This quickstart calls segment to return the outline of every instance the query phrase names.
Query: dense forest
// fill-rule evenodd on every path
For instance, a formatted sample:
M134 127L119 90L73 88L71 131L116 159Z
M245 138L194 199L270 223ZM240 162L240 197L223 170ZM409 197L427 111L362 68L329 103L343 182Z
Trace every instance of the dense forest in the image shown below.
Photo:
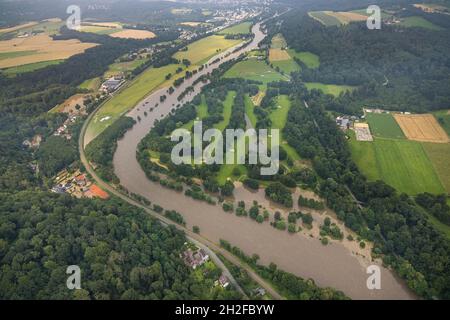
M357 86L359 89L352 94L345 95L334 102L333 108L341 112L358 113L361 105L365 105L394 110L421 112L447 108L450 97L450 55L450 30L432 30L383 25L382 30L369 30L364 23L352 23L344 27L327 27L306 15L301 15L297 11L287 14L280 30L291 47L298 51L309 51L320 56L320 66L315 69L308 68L303 63L302 78L304 82L319 82L332 84Z
M450 298L450 242L441 234L435 230L414 200L405 194L399 194L391 187L381 181L369 182L361 175L351 157L349 148L344 135L336 126L325 110L320 95L310 94L298 76L293 78L292 94L293 106L289 112L284 134L289 144L304 158L312 160L314 170L320 178L318 193L327 201L327 205L335 211L339 219L345 222L346 226L356 231L363 237L375 243L374 254L383 254L383 260L394 268L399 275L406 279L409 286L420 295L427 298L435 297ZM423 198L417 202L421 203L434 202L438 205L438 199ZM303 100L308 101L309 109L304 107ZM360 201L363 205L356 203L353 197Z
M236 299L241 297L235 290L211 290L213 279L201 282L182 261L180 257L181 249L186 240L184 234L171 227L164 227L141 210L115 199L106 201L100 200L76 199L66 195L59 195L42 192L25 191L13 194L0 193L0 298L5 299L206 299ZM66 268L70 265L78 265L81 270L81 290L68 290L66 286Z

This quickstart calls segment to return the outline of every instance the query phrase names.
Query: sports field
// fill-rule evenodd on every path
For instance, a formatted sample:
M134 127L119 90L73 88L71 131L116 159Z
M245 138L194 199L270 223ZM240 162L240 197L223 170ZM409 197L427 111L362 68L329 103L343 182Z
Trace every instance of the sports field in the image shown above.
M404 114L394 114L395 119L408 139L413 140L426 142L445 143L450 142L450 140L446 133L439 124L434 116L430 114L412 114L408 115Z
M269 117L272 122L272 128L280 130L280 134L281 146L292 160L300 160L300 157L295 150L295 149L288 145L283 136L282 131L286 124L288 113L291 107L291 102L288 96L284 95L281 95L277 97L276 105L276 109L271 113Z
M148 69L136 78L125 88L124 88L103 105L88 126L86 133L86 140L91 141L110 125L118 119L122 115L132 108L146 96L161 87L166 81L165 76L169 73L174 74L179 65L175 64L170 65L159 68L152 68Z
M288 80L287 76L284 76L277 72L269 66L263 61L254 58L250 58L236 64L225 73L224 78L241 78L249 80L259 81L265 83L274 82L272 81Z
M356 88L352 86L342 85L337 85L327 84L312 82L306 82L305 84L308 90L316 89L320 90L324 93L326 94L330 94L334 96L338 96L343 92L347 91L351 91L355 89Z
M366 113L366 119L369 124L370 129L373 136L383 138L404 139L405 137L400 127L397 123L394 118L391 114L384 113L380 114L372 113Z
M247 95L245 97L245 111L248 118L249 119L252 126L254 128L256 127L257 119L256 115L254 114L254 110L255 106L253 103L251 98Z
M318 56L310 52L298 52L293 49L288 49L288 51L291 57L296 58L297 58L303 62L308 68L318 68L320 65L320 61Z
M194 121L202 120L204 118L208 116L208 107L206 103L206 100L204 95L202 95L201 100L201 104L196 107L197 115L196 119L190 121L181 127L182 128L183 128L190 131L194 124Z
M201 39L189 45L187 51L181 51L175 54L173 58L181 60L184 59L188 59L192 64L196 65L200 65L205 63L212 57L222 51L224 51L242 42L242 40L233 40L227 39L223 36L213 35L208 37Z
M250 32L251 24L252 26L251 22L245 22L238 24L225 29L219 32L219 34L227 35L244 34L249 34Z
M393 187L400 191L409 194L417 194L423 192L428 192L437 194L445 192L445 190L434 167L421 143L413 141L376 138L373 142L358 142L352 137L350 141L352 156L359 168L366 176L370 180L382 180Z

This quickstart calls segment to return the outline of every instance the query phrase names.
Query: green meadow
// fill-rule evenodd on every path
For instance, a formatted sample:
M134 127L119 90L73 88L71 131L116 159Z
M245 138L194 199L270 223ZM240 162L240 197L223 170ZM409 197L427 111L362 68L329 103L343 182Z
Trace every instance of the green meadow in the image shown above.
M318 56L310 52L298 52L293 49L288 49L288 52L290 56L294 58L294 57L299 59L300 60L309 68L318 68L320 65L320 61Z
M412 16L410 17L402 18L400 25L406 27L418 27L433 30L442 30L442 28L436 25L421 17L417 16Z
M306 82L305 84L308 90L316 89L320 90L324 93L326 94L330 94L334 96L338 96L342 93L346 91L351 91L355 89L355 87L346 85L338 85L326 84L314 82Z
M227 35L244 34L249 34L250 32L251 24L252 26L251 22L245 22L238 24L225 29L219 32L219 34Z
M405 137L400 127L391 114L381 113L383 114L366 113L366 119L369 125L372 134L376 137L385 138L400 139L404 139Z
M309 12L308 14L313 18L317 20L326 26L340 26L341 24L341 22L335 17L329 15L322 11L317 11L313 12Z
M448 133L446 134L450 136L450 110L441 110L433 113L435 117L444 130Z
M59 64L65 61L63 60L52 60L50 61L45 61L28 64L13 67L5 69L2 69L1 72L2 73L8 76L15 76L22 73L32 72L33 71L44 68L48 66Z
M288 76L284 76L267 65L264 61L253 58L249 58L236 64L227 71L224 76L226 78L240 78L250 80L259 81L265 83L265 84L270 82L284 80L288 80Z
M433 165L434 168L439 177L442 184L445 188L448 194L450 194L450 143L422 143L428 157Z
M194 65L200 65L206 63L209 59L217 54L222 51L224 51L242 42L242 40L235 40L227 39L223 36L217 35L211 35L211 36L201 39L189 45L187 51L183 51L177 52L174 56L175 59L187 59Z
M393 187L402 192L412 195L424 192L428 192L437 194L445 192L445 190L434 167L421 143L408 140L400 140L376 138L373 142L357 142L352 134L350 141L350 147L352 152L352 156L359 168L366 176L370 180L382 180Z
M101 133L105 129L114 122L122 115L135 106L138 102L157 89L166 82L165 76L169 73L174 74L179 65L173 64L158 68L152 68L148 69L132 81L129 85L125 87L117 93L101 107L89 125L86 132L86 136L93 139Z

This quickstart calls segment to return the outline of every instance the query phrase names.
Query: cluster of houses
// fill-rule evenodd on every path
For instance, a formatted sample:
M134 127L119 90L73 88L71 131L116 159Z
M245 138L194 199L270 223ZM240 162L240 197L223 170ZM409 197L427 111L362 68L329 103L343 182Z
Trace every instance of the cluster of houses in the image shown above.
M71 140L72 139L72 135L70 131L70 126L77 120L77 116L75 115L69 115L69 116L60 127L56 129L56 131L52 134L55 136L60 136L66 138L67 140Z
M191 244L190 243L190 247L181 254L182 259L186 265L194 270L201 266L209 260L209 255L202 249L196 247ZM229 287L229 280L226 276L222 274L219 279L215 281L215 286L219 285L224 288Z
M89 180L85 174L83 174L78 170L72 173L65 169L64 168L55 178L55 184L50 191L61 194L66 193L70 194L78 198L86 197L89 198L99 197L100 198L105 199L109 197L107 193L102 190L96 185Z

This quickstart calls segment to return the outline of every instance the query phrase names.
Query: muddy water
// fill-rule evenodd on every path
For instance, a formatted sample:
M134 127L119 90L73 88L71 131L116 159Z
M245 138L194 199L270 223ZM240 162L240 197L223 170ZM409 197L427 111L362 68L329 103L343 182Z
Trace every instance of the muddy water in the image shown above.
M159 103L160 95L166 93L166 88L156 92L137 105L128 115L136 119L140 115L141 121L130 130L118 143L117 151L114 157L115 174L120 178L121 184L130 191L143 196L167 209L176 210L183 214L189 229L194 225L199 226L201 235L217 243L223 239L242 249L248 256L256 252L260 257L260 262L264 264L275 263L284 270L305 278L312 278L320 286L330 286L338 289L354 299L409 299L414 297L388 269L382 268L381 282L382 290L368 290L366 284L367 277L366 266L371 264L370 260L357 255L354 250L340 242L334 242L327 246L323 246L318 239L304 233L291 234L274 229L267 222L259 224L248 218L239 217L223 211L220 206L214 206L188 198L182 194L162 187L148 180L136 159L136 149L138 144L152 127L154 121L167 115L173 107L178 104L176 97L200 75L212 71L215 65L206 69L189 80L168 97L164 103ZM236 200L245 200L249 206L253 199L257 199L259 203L270 209L276 209L275 205L265 200L263 192L253 193L240 186L235 190ZM264 37L258 24L252 28L256 38L248 47L222 60L223 61L237 57L240 53L255 48ZM195 93L186 97L184 102L192 99L200 90L202 84L195 86ZM151 112L148 111L158 103L160 105ZM149 116L143 115L146 110ZM224 57L226 52L218 56Z

